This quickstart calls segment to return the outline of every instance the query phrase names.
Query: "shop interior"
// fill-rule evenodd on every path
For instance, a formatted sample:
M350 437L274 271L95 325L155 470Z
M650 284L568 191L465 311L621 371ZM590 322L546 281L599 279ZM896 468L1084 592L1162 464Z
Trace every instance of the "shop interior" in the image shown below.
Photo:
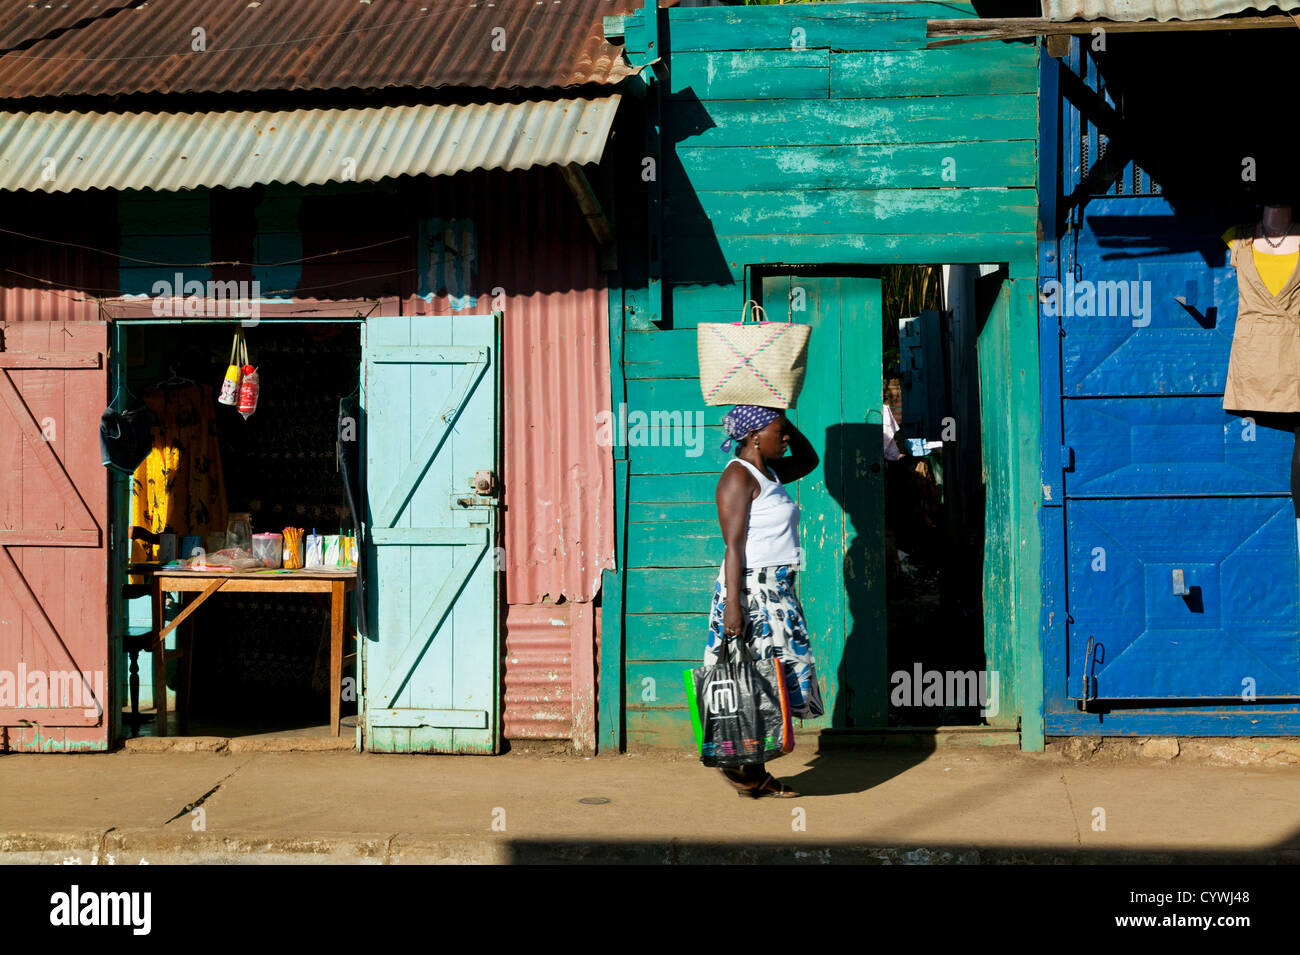
M338 455L340 400L357 396L361 355L359 322L262 321L240 329L259 385L255 411L250 414L218 401L239 322L119 323L119 379L112 407L122 410L147 406L156 418L153 448L132 475L117 478L114 504L120 554L129 545L130 561L117 568L124 596L118 616L119 633L131 635L151 625L151 597L141 595L151 570L172 558L193 561L196 543L210 562L216 545L247 548L263 556L276 549L281 563L349 563L347 538L357 535ZM330 597L326 593L216 593L166 639L172 649L180 639L192 655L187 674L176 660L168 660L168 736L331 735L329 680ZM134 710L127 663L120 665L121 737L158 735L152 696L152 657L143 651L137 657L140 700ZM343 670L342 737L350 740L357 710L354 665ZM345 653L356 651L354 591L348 593L345 614ZM183 606L180 593L166 594L165 620L172 620ZM285 528L304 528L306 539L292 558L284 545L297 537Z
M983 482L976 340L1004 283L1006 267L910 265L885 268L882 277L883 322L882 379L884 405L886 614L888 673L938 672L979 672L985 669L983 583L985 503ZM890 694L889 725L901 727L977 725L984 721L978 705L898 705Z

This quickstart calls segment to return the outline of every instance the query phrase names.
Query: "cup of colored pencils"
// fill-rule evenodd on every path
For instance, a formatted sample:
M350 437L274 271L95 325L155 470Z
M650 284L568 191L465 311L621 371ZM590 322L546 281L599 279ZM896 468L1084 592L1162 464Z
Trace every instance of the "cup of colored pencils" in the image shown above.
M304 565L304 536L305 532L303 528L285 527L282 532L283 536L283 555L282 566L287 569L301 569Z

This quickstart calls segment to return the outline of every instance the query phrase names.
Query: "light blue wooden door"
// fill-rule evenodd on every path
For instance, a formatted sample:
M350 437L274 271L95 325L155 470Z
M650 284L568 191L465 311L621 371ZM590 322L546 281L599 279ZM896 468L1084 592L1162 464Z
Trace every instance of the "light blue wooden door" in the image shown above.
M499 360L497 315L373 318L367 322L364 351L368 536L373 582L368 588L370 630L362 649L364 746L375 752L495 753L498 749L499 633L495 475L498 469ZM478 473L493 475L490 485L475 485Z

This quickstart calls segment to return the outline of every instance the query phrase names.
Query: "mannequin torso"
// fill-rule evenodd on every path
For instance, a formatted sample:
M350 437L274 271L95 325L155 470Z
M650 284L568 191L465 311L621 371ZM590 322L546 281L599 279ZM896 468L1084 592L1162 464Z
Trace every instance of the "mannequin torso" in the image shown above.
M1264 206L1261 223L1256 227L1253 249L1260 253L1274 255L1294 255L1300 252L1300 236L1295 228L1291 206Z

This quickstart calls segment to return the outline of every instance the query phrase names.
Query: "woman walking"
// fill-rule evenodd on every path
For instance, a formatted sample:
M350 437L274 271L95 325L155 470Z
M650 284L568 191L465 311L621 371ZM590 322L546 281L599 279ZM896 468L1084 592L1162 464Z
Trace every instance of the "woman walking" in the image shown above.
M715 493L725 555L713 597L709 638L704 657L704 666L716 665L724 633L729 639L732 662L743 662L745 646L756 660L776 657L783 661L792 716L811 719L823 713L804 616L795 590L797 571L801 561L798 526L800 510L783 486L808 474L820 463L814 447L778 409L740 404L727 413L723 426L729 436L722 446L724 452L737 442L735 457L724 468ZM742 796L794 797L799 794L770 775L761 762L721 771Z

